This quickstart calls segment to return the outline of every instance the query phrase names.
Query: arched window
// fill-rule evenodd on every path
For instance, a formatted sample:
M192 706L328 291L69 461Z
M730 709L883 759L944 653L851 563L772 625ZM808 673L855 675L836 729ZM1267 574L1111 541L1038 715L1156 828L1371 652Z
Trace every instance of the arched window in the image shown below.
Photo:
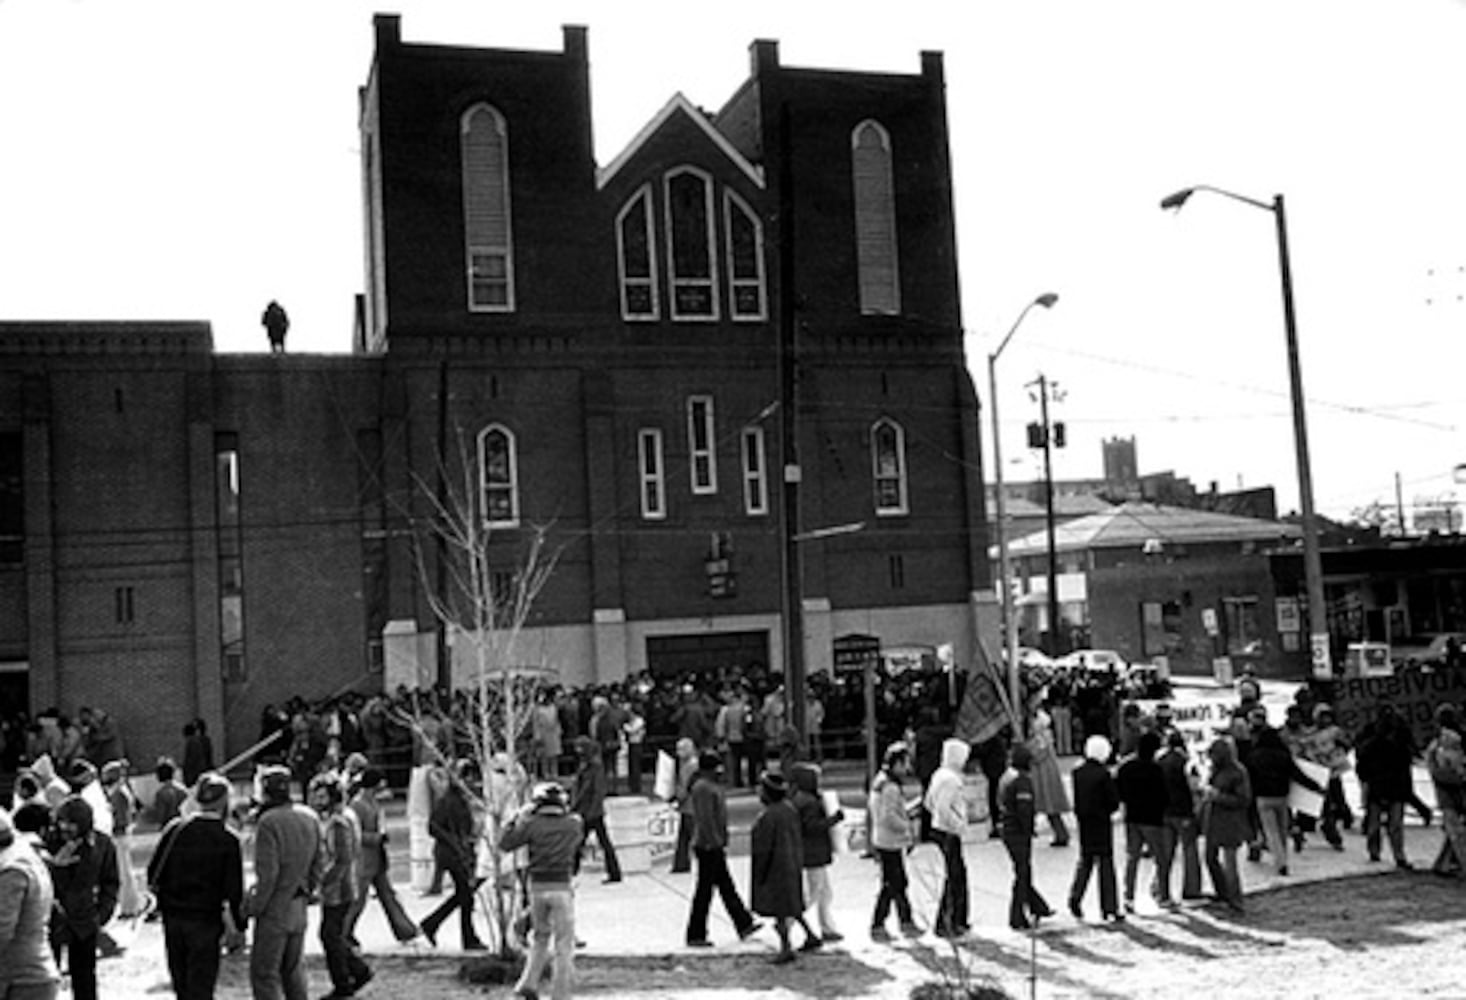
M730 313L734 320L765 320L765 286L761 221L745 201L732 191L726 191L724 197L727 262L730 290Z
M478 436L481 519L488 528L517 527L519 519L516 446L513 433L501 425L493 424L483 429Z
M873 425L871 431L871 452L875 513L879 516L901 516L909 513L907 472L904 445L904 432L899 424L884 417Z
M655 262L651 189L649 185L643 187L618 213L616 229L620 274L622 318L630 320L656 320L659 314L657 278Z
M867 314L895 314L900 312L900 301L895 202L890 137L884 128L874 121L867 120L856 127L852 134L852 164L857 260L861 312Z
M668 172L665 179L665 191L672 320L713 320L718 318L712 183L708 176L688 166Z
M481 104L470 108L461 119L462 180L469 310L477 312L509 312L515 309L510 208L510 186L506 123L502 115L490 106Z

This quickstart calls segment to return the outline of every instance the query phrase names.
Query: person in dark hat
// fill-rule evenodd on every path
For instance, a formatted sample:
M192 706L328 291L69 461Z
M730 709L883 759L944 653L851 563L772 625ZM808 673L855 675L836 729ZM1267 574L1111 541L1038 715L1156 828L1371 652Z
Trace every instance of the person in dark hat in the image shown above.
M710 947L712 943L708 936L708 916L715 888L741 940L746 939L761 926L751 915L739 895L727 868L728 823L725 791L719 780L722 757L716 750L705 750L698 757L698 768L689 786L690 811L685 818L691 827L689 843L697 862L696 882L686 930L686 942L689 947Z
M797 920L805 934L804 949L809 950L819 947L819 937L804 918L802 838L798 814L788 800L788 785L781 773L767 771L760 780L759 795L763 807L750 831L751 899L753 912L775 919L779 940L779 950L772 960L776 965L791 962L795 957L790 940L790 923Z
M318 820L308 808L292 801L290 769L272 764L259 770L261 798L254 843L255 883L247 899L244 914L255 922L250 957L250 985L255 997L285 997L289 1000L305 1000L308 986L302 961L309 903L316 890L322 859L322 840Z
M148 881L155 894L163 922L164 942L173 990L178 997L212 997L217 981L226 906L237 930L244 930L242 849L238 838L224 823L230 803L230 782L216 772L205 772L198 781L193 797L199 809L190 818L174 818L162 833L147 869Z

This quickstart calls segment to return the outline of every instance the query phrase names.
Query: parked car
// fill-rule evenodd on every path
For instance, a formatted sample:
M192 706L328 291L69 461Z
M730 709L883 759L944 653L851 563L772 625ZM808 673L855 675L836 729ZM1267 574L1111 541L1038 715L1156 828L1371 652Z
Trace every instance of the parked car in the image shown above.
M1442 632L1423 634L1399 643L1392 644L1390 648L1390 659L1395 668L1437 669L1445 665L1453 644L1458 656L1461 650L1466 648L1466 632Z
M1113 672L1122 677L1127 671L1129 665L1123 656L1116 651L1100 649L1084 649L1074 651L1055 660L1056 665L1073 669L1101 672Z

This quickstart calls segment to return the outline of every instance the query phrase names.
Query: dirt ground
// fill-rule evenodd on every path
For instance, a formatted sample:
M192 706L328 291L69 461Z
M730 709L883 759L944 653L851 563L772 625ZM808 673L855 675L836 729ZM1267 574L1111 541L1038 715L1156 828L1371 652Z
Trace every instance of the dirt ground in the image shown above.
M1049 920L1035 936L982 928L955 951L930 939L888 947L854 941L776 968L761 954L682 953L658 958L582 956L577 960L577 996L613 1000L699 1000L757 996L794 1000L904 1000L921 981L958 979L961 965L973 979L998 985L1013 998L1098 998L1102 1000L1228 996L1308 998L1466 997L1466 883L1419 873L1392 873L1314 883L1251 895L1247 914L1236 917L1210 905L1132 918L1123 925L1079 924L1066 915ZM427 955L373 957L376 979L362 994L363 1000L431 1000L462 996L508 997L508 988L472 985L460 978L462 957ZM123 957L102 962L102 996L114 1000L170 994L165 972L152 961ZM247 958L227 958L217 995L225 1000L248 999ZM310 963L313 997L327 992L325 972L317 958Z

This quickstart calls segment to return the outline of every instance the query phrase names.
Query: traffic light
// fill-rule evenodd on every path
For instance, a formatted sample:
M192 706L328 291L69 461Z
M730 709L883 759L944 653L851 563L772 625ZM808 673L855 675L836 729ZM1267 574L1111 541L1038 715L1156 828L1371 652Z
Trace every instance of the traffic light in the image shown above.
M1030 422L1027 426L1028 447L1036 449L1045 447L1045 442L1044 429L1042 424L1037 422Z
M1066 441L1066 431L1065 424L1061 421L1053 423L1053 445L1060 448L1065 447Z

